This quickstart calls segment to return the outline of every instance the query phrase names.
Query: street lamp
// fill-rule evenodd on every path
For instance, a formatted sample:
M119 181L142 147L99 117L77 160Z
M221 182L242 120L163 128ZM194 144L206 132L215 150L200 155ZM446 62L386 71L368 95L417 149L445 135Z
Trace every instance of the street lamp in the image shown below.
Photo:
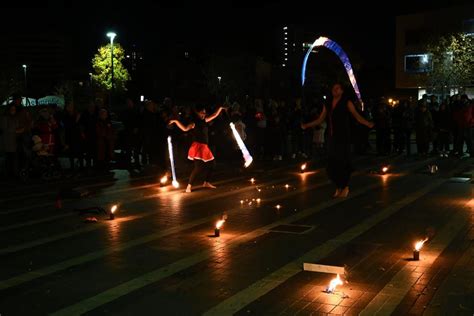
M27 86L27 66L28 65L24 64L22 66L24 70L24 80L25 88L25 92L26 94Z
M116 38L116 33L112 32L108 32L106 36L110 38L111 50L111 92L109 100L109 110L111 110L112 104L112 95L114 88L114 71L113 52L113 43L115 36Z
M219 85L221 82L222 77L220 76L216 77L218 78Z
M93 78L92 75L94 75L90 72L89 71L90 83L91 87L93 82Z

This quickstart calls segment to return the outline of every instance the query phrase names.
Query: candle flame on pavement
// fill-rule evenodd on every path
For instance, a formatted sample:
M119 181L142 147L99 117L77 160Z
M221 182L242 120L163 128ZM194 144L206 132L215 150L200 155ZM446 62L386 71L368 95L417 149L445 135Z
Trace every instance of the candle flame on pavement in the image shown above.
M424 243L428 240L428 238L424 238L426 239L416 242L415 246L415 250L417 251L421 251L419 250L423 247Z
M250 181L253 185L255 183L255 179L253 178L251 178Z
M276 205L276 209L279 209L277 210L281 209L281 205L277 204L279 205Z
M117 205L113 205L111 208L111 210L110 210L112 214L117 210L118 206Z
M329 293L334 293L335 290L338 285L342 285L343 283L338 273L337 276L337 277L331 280L328 287L327 286L326 292Z
M223 225L225 221L226 220L222 219L216 222L216 229L220 229Z
M162 184L166 184L168 182L168 178L166 175L164 176L160 179L160 183Z
M302 172L306 170L307 164L305 163L303 164L302 164L300 168Z

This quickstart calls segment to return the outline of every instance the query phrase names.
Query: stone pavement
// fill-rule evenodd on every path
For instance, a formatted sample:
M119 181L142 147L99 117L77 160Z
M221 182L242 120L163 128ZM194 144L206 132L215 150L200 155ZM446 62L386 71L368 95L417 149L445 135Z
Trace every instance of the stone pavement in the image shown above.
M114 178L99 178L90 183L78 181L74 186L90 193L87 197L63 200L63 209L54 208L59 185L52 187L35 185L25 188L10 187L1 192L0 259L0 315L149 315L231 315L359 314L370 315L470 315L474 314L473 209L471 177L473 166L470 160L390 157L390 173L382 176L373 172L388 158L367 157L358 161L358 170L351 181L351 193L347 199L331 199L334 187L328 182L324 170L313 166L302 175L295 164L253 168L240 172L234 168L216 174L217 190L198 189L191 194L156 184L157 177L130 177L124 172L117 171ZM329 282L336 275L303 271L303 262L345 266L344 283L333 293L324 292ZM99 219L97 223L86 223L75 209L93 206L109 207L115 203L120 204L115 219L109 220L107 214L91 214ZM429 237L417 261L412 261L414 241ZM214 237L214 224L225 212L228 217L218 237ZM426 173L429 162L439 165L439 172L433 175Z

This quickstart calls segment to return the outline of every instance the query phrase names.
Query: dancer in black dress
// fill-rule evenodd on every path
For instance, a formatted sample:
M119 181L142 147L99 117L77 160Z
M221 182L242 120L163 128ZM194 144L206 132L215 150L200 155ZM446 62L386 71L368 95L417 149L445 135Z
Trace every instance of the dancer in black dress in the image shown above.
M218 117L223 110L227 109L221 106L211 115L207 116L205 108L203 106L195 107L195 121L187 125L184 125L177 120L170 120L169 124L176 124L182 131L186 132L192 130L193 142L188 152L188 159L193 160L194 162L194 168L190 176L186 190L187 193L191 192L195 180L199 173L204 172L204 180L203 187L212 188L217 188L209 182L210 180L214 166L214 157L208 145L209 140L208 131L208 123Z
M351 161L350 144L351 116L360 123L371 129L375 124L364 119L356 110L353 103L344 95L344 90L342 84L337 83L332 86L332 97L325 105L319 117L315 121L300 125L304 129L314 127L320 125L326 118L327 122L327 140L328 162L327 171L329 178L336 184L336 191L333 197L346 197L349 193L349 184L350 178L353 168Z

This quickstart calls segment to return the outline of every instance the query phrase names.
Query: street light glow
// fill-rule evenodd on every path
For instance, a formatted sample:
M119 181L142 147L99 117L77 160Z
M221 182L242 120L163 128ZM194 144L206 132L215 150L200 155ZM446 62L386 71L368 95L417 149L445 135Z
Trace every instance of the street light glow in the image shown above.
M116 33L114 32L109 32L106 34L108 38L109 36L111 40L111 41L112 43L115 37L116 37Z
M26 66L28 65L24 64L21 66L25 69L28 67Z

